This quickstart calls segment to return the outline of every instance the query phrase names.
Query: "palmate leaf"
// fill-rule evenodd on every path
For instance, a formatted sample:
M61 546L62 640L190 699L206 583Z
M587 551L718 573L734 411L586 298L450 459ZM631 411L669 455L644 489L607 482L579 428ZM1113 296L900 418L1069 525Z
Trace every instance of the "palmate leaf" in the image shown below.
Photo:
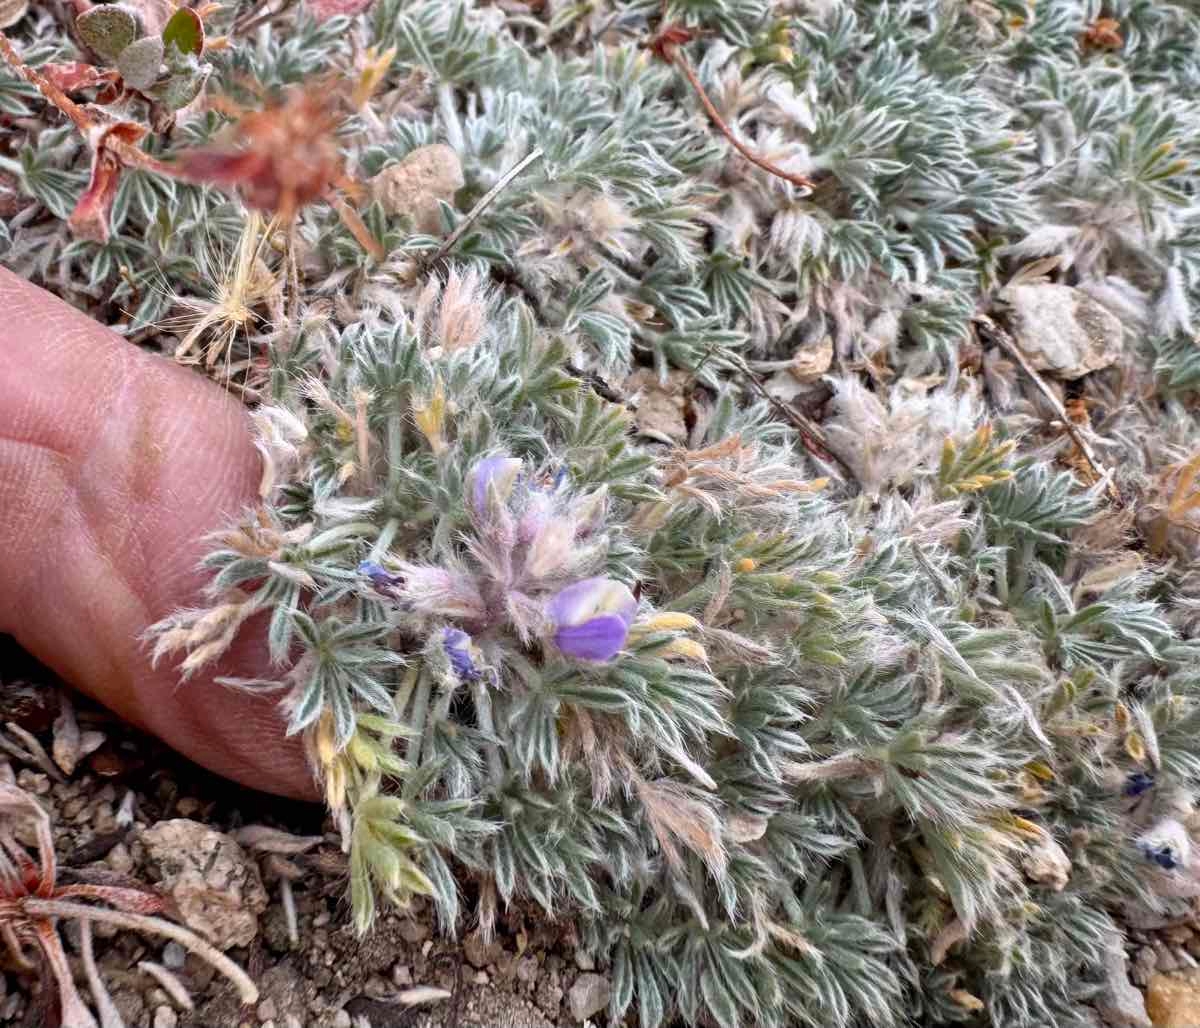
M1196 451L1200 434L1185 392L1200 379L1193 341L1200 253L1186 198L1196 192L1197 19L1175 4L1127 4L1115 11L1123 48L1094 53L1084 8L1054 3L1028 11L856 0L778 22L759 0L683 0L665 12L697 33L681 50L738 140L817 179L808 196L732 151L676 65L650 58L643 45L663 13L649 3L570 12L380 0L358 21L278 18L213 55L215 87L259 107L238 83L303 84L396 48L374 98L339 129L336 148L363 181L434 142L455 150L464 185L437 200L444 236L524 154L544 153L490 200L448 253L378 205L361 213L390 256L376 264L320 201L298 215L299 286L294 305L285 254L263 251L267 271L283 285L285 324L263 303L245 340L248 386L304 423L303 443L275 455L282 482L261 513L289 542L227 546L209 558L215 610L250 599L265 616L272 676L241 688L288 689L292 723L323 761L330 802L351 821L351 902L363 930L383 898L428 892L446 933L503 903L537 906L573 926L612 981L611 1016L639 1025L857 1028L986 1019L996 1028L1071 1024L1102 955L1101 916L1151 896L1121 783L1133 780L1149 818L1198 781L1193 640L1200 590L1186 560L1147 559L1141 518L1158 516L1145 486ZM71 208L83 149L70 131L37 125L44 103L0 81L0 104L20 105L8 164L27 206L8 221L9 258L103 314L208 294L220 245L241 233L240 202L141 171L125 177L108 247L63 243L52 215ZM1073 417L1083 408L1120 502L1070 467L1071 441L971 323L1024 262L1046 256L1054 284L1086 290L1131 328L1118 366L1062 385ZM805 380L793 355L828 345L837 372L913 415L894 443L919 440L901 486L872 498L796 423L829 419L826 382ZM560 653L550 609L556 592L590 576L607 576L637 592L619 657L591 664ZM622 396L625 374L642 366L689 374L686 448L738 452L697 486L685 457L639 438ZM1062 894L1028 877L1028 842L1039 831L1079 846ZM499 508L473 509L472 472L482 458L520 457L522 476ZM445 572L482 606L418 598L405 566ZM175 126L172 147L219 142L225 118L212 110ZM606 500L544 550L539 527L601 489ZM1132 557L1136 582L1097 592L1094 570ZM188 653L221 638L192 636L205 612L164 629ZM932 966L933 941L958 917L972 932ZM771 495L762 482L822 478L823 493ZM445 297L472 270L477 289ZM21 43L51 20L28 19ZM951 993L985 1003L974 1016ZM525 574L534 551L550 571Z

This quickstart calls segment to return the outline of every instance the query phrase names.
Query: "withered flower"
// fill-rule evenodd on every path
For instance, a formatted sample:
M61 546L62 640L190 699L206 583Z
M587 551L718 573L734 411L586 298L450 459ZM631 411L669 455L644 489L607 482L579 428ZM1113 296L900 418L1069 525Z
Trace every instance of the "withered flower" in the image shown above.
M182 178L238 190L248 207L277 214L282 222L290 221L302 207L347 184L342 157L333 136L340 120L335 97L327 88L294 89L280 101L259 111L242 114L230 145L203 148L182 154L176 164Z
M1124 43L1120 22L1116 19L1109 17L1102 17L1097 19L1089 25L1080 38L1081 45L1085 48L1115 51L1119 50L1123 47Z
M202 148L179 155L173 173L184 179L236 190L248 207L274 214L282 224L290 224L301 208L320 199L331 203L359 243L379 261L385 256L381 246L341 194L356 196L361 188L348 176L335 135L346 109L342 93L327 82L319 82L292 90L260 111L242 113L228 145Z
M69 224L73 232L81 237L103 243L109 238L109 217L123 170L128 164L120 143L127 147L134 147L146 133L146 127L132 122L123 121L106 124L98 122L87 132L92 150L92 161L89 185L78 201L69 218Z

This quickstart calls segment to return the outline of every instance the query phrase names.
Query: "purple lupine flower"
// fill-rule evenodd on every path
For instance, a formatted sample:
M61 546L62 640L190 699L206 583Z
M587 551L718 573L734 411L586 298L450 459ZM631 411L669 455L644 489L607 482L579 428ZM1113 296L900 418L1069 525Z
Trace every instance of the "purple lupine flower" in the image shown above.
M1192 864L1192 842L1186 827L1174 818L1165 818L1134 842L1146 859L1167 872Z
M402 576L390 573L381 565L374 561L364 560L357 566L358 573L368 578L376 591L384 595L395 597L403 581Z
M1171 846L1167 844L1156 846L1140 842L1139 847L1146 859L1151 861L1164 870L1173 870L1179 866L1181 862Z
M475 621L485 617L487 610L474 579L468 574L432 565L404 562L401 566L404 587L398 595L411 609L419 613L460 621Z
M571 513L576 522L576 538L583 539L593 536L603 525L607 516L608 504L608 493L606 485L597 490L579 497L571 504Z
M443 648L453 670L462 681L477 681L481 676L481 672L474 660L474 649L471 636L460 628L446 627L443 631L442 642Z
M554 513L553 499L542 493L535 492L529 494L517 524L516 540L519 544L528 545L538 536Z
M547 613L555 625L554 641L563 654L583 660L603 663L613 658L624 645L638 605L637 600L624 584L604 577L595 577L578 582L561 590L548 602Z
M483 515L487 509L489 487L494 487L500 500L504 503L511 493L517 477L522 468L522 460L503 456L492 456L484 459L476 463L469 476L468 483L468 495L470 504L476 515Z
M1126 797L1138 797L1155 786L1155 777L1145 772L1138 771L1132 773L1127 777L1123 792Z

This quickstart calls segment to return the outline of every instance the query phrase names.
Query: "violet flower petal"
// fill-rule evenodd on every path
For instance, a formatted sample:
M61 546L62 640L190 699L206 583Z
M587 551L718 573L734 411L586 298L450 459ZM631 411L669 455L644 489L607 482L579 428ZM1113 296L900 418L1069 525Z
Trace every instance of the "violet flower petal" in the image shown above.
M394 596L397 589L403 582L402 576L390 573L378 563L364 559L358 566L358 572L368 578L375 590L385 595Z
M522 462L518 459L504 456L494 456L479 461L472 470L469 483L469 494L472 506L478 515L486 511L489 486L494 484L501 500L507 500L522 466Z
M615 614L604 614L592 618L581 624L560 627L553 638L557 646L564 654L581 660L604 662L613 658L622 648L628 634L628 624L623 618Z
M461 629L448 627L443 630L443 648L455 673L464 681L476 681L482 676L472 657L472 637Z
M638 606L636 599L625 584L603 577L595 577L580 581L564 588L552 598L547 608L548 615L559 626L577 626L598 615L609 614L617 616L627 628L631 625Z

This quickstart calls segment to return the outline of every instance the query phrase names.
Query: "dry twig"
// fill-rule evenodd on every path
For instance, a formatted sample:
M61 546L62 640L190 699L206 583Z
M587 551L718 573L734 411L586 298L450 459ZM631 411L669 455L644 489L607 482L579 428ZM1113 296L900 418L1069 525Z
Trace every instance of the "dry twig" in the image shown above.
M524 170L543 156L544 152L539 146L502 175L496 183L474 206L471 210L446 238L426 263L432 265L443 259L500 193Z
M835 463L841 467L850 481L856 480L852 470L845 460L835 453L830 447L825 433L817 423L771 394L760 376L755 373L743 359L730 353L729 358L739 372L746 378L757 393L765 399L778 414L798 431L807 449L823 461Z
M682 25L672 24L664 26L648 46L665 62L677 66L684 74L708 115L718 130L746 160L772 175L786 181L803 190L805 196L815 188L813 181L805 176L785 170L752 150L737 138L706 92L695 70L678 48L693 39L693 32Z
M1081 453L1098 480L1105 482L1107 491L1112 499L1120 500L1111 469L1106 468L1097 457L1090 442L1069 417L1062 403L1031 364L1008 332L987 315L977 315L973 322L985 340L997 345L1016 361L1050 405L1064 428Z

